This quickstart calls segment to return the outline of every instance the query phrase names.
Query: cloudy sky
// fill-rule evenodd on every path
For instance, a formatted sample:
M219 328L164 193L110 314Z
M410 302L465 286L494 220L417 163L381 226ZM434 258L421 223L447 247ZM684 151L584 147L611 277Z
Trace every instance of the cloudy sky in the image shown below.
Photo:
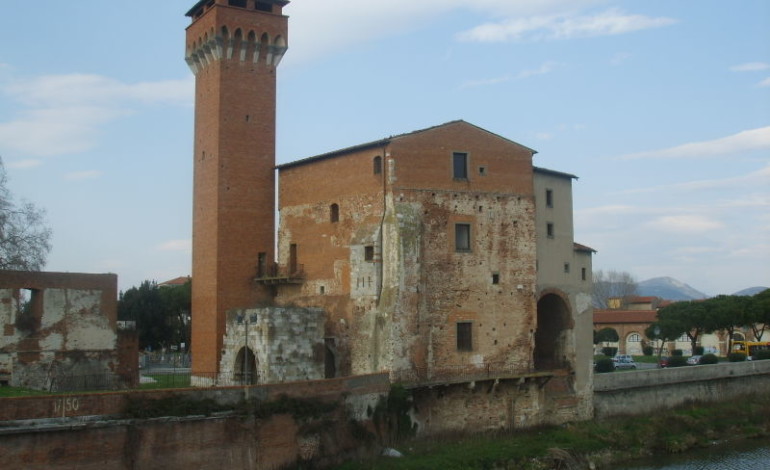
M630 271L638 280L669 275L709 294L730 293L751 286L770 285L770 3L765 0L648 0L644 1L600 0L295 0L283 10L290 16L289 51L279 69L278 162L285 162L461 118L537 150L535 165L580 175L574 187L576 240L597 249L595 268ZM195 0L133 0L129 2L37 0L5 4L0 22L0 150L14 194L46 209L54 235L47 271L117 272L123 290L146 279L165 280L190 273L193 77L183 60L185 16Z

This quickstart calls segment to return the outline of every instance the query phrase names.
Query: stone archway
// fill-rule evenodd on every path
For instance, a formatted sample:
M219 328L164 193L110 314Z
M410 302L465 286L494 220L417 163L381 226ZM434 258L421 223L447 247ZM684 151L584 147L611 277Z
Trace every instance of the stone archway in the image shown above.
M536 370L548 370L567 367L566 346L567 338L566 331L571 328L571 316L569 306L559 295L551 293L543 296L537 303L537 329L535 333L534 364Z
M234 366L234 381L236 384L247 385L255 384L258 382L257 367L257 360L253 351L249 348L244 346L238 352Z

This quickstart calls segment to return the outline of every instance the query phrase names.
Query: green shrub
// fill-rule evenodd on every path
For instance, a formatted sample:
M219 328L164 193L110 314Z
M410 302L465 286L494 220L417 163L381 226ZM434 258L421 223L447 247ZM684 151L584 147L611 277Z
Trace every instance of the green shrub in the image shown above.
M675 357L682 357L683 355L683 351L680 349L674 349L671 355Z
M687 358L684 357L680 355L679 356L675 355L674 355L669 358L669 362L668 367L680 367L687 366Z
M595 369L597 373L602 373L613 372L615 369L615 365L611 358L607 357L596 359L596 364Z
M704 347L702 346L696 346L694 350L693 355L704 355Z
M652 356L654 352L654 348L651 346L644 346L643 349L643 354L646 356Z
M728 358L729 362L739 362L746 361L747 357L745 353L739 352L733 352L728 355Z
M770 359L770 350L759 350L761 351L757 351L755 355L753 356L754 360L765 360Z
M611 347L607 346L602 348L602 352L605 356L610 357L614 357L617 353L618 348L616 347Z
M700 360L700 364L716 364L719 362L718 357L714 354L706 354L702 356Z

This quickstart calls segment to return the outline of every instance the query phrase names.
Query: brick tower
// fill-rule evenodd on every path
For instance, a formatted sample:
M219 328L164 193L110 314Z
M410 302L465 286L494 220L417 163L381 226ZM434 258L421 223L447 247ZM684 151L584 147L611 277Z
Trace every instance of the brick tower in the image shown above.
M227 310L255 306L270 299L270 291L252 282L258 272L274 260L276 69L286 49L288 18L282 14L282 8L290 2L283 0L199 0L186 14L193 19L186 33L186 60L196 77L195 96L192 294L192 367L197 383L203 385L218 372Z

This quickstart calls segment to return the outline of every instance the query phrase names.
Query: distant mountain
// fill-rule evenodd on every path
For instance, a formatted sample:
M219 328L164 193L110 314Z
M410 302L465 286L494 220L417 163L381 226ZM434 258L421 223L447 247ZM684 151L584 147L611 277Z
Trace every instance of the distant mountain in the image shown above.
M696 300L708 298L709 296L680 281L670 277L658 277L642 281L637 284L637 293L641 296L650 296L659 297L666 300Z
M768 287L764 287L759 286L755 287L752 287L738 291L731 295L740 296L752 296L757 294L767 289L768 289Z

